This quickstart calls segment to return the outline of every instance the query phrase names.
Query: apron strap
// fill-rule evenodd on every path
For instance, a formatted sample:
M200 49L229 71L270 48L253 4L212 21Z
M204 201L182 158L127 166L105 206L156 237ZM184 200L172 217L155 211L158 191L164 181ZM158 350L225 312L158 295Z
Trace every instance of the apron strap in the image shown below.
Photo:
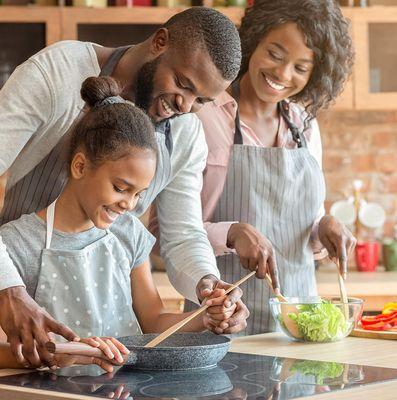
M110 56L105 64L101 70L100 76L107 76L112 74L118 63L128 49L134 46L130 45L116 48ZM165 144L169 154L171 156L173 148L173 142L171 132L171 125L168 119L163 122L156 124L156 131L165 134Z
M303 134L301 135L296 125L290 120L289 113L289 106L286 101L282 101L277 104L278 111L286 123L291 132L294 141L297 145L298 148L304 147L305 148L307 147L307 143L305 138ZM240 80L235 80L232 84L232 95L237 103L237 107L235 121L235 125L234 144L243 144L243 139L240 120L238 102L239 104L239 93L240 95L239 86Z
M46 216L46 247L44 248L48 249L51 247L51 243L53 231L55 212L55 207L57 199L47 207Z
M306 139L303 133L301 134L299 131L298 127L291 121L289 113L289 104L285 101L284 100L278 103L278 109L279 111L286 123L291 132L293 140L297 145L298 148L307 148L307 144Z
M235 100L237 104L235 122L234 144L238 144L241 145L243 144L243 140L241 126L239 112L239 105L238 107L239 99L239 93L240 95L239 86L239 80L235 80L232 84L232 95Z
M123 46L115 49L106 62L102 68L99 76L107 76L112 74L115 68L122 57L125 53L131 46Z

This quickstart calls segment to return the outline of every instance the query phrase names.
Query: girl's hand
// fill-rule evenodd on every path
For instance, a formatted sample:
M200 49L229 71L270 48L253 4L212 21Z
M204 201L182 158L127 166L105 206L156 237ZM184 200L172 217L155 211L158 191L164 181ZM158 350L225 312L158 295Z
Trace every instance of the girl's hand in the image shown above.
M74 365L88 365L93 364L97 365L107 372L113 372L113 365L120 365L115 363L104 358L101 358L89 356L76 355L62 354L54 354L54 360L58 368L68 367ZM54 369L57 367L53 367L50 369Z
M124 363L128 357L128 355L130 352L123 344L116 339L111 337L98 337L97 336L93 337L80 339L80 342L85 343L93 347L99 348L104 353L104 358L112 361L112 364L120 365Z
M347 273L347 264L348 258L354 249L357 241L350 231L334 217L326 214L320 221L318 231L319 238L321 242L327 250L331 260L339 260L340 272L345 280Z

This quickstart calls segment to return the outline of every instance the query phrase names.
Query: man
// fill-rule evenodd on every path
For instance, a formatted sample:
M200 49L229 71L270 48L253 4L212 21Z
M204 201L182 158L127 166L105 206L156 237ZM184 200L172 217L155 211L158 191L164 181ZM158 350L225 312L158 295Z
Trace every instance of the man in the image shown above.
M211 101L230 84L237 74L241 57L238 33L231 21L215 10L197 7L176 15L146 41L133 47L112 49L75 41L61 42L42 50L16 69L0 93L0 192L6 190L1 224L17 218L22 214L33 212L49 205L59 194L67 178L65 166L64 151L67 147L69 134L84 106L79 95L81 84L87 77L108 73L125 85L123 96L146 110L155 123L159 149L158 166L155 178L134 211L140 216L156 197L162 230L162 248L171 282L188 299L196 301L209 295L215 287L227 287L226 283L220 281L213 253L202 226L200 201L201 177L206 158L206 147L201 125L196 117L188 113L198 111L203 104ZM72 341L76 336L71 330L53 319L28 296L20 277L0 242L0 324L8 336L12 351L19 362L35 366L43 364L53 365L53 359L43 346L49 339L48 332L57 333ZM236 312L223 332L230 333L244 322L249 313L239 299L242 291L235 289L224 303L237 304ZM29 285L29 276L23 280Z

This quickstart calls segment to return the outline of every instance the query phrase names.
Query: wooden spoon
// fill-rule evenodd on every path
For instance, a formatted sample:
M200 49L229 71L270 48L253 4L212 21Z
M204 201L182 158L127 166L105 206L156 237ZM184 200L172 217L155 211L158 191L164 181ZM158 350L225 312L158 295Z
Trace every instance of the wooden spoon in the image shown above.
M186 324L204 311L210 306L204 305L196 311L181 321L175 324L159 335L154 339L145 345L146 348L151 348L156 346L181 328ZM226 290L225 295L229 293L256 273L256 271L252 271L252 272L233 284L231 287Z
M299 332L298 326L297 326L296 322L291 319L288 314L293 313L297 314L299 311L295 305L289 304L281 304L281 313L284 324L286 328L291 334L294 338L302 338L302 336ZM273 291L278 300L282 303L288 303L288 301L281 293L274 291L272 280L269 274L266 274L265 278L270 287Z

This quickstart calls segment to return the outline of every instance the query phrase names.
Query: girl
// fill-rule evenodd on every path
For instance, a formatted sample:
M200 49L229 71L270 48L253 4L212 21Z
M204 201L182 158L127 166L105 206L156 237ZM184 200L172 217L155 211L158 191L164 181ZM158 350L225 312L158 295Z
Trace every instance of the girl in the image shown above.
M70 327L81 337L93 337L84 341L100 348L108 358L122 363L122 354L127 351L117 340L107 338L136 334L143 332L161 332L173 324L186 317L186 314L174 314L165 312L160 298L152 280L148 259L154 240L138 219L130 214L140 196L148 187L155 174L157 146L153 126L148 117L140 110L120 97L121 87L110 77L87 78L81 89L81 96L90 109L77 124L71 141L69 158L70 172L69 180L59 198L46 209L22 217L1 227L0 234L32 297L54 317ZM222 320L231 316L234 310L235 305L222 313L195 319L183 328L187 331L200 331L206 328L212 329ZM225 291L214 291L214 296L222 296Z
M351 69L353 54L347 23L338 5L332 0L256 0L253 6L245 11L240 30L242 46L242 64L238 78L231 87L198 113L203 124L209 149L202 194L203 216L208 234L217 257L217 261L223 280L237 280L242 273L241 266L252 270L258 267L257 277L264 278L267 271L272 274L274 288L280 287L285 296L307 296L316 294L313 253L308 240L317 238L320 245L325 247L331 257L339 260L342 274L346 274L347 257L355 246L355 239L346 228L324 212L325 185L321 167L321 141L316 116L319 110L327 107L340 93ZM245 302L252 314L244 334L253 334L274 330L274 322L269 314L268 299L270 292L265 280L251 280L245 292Z

